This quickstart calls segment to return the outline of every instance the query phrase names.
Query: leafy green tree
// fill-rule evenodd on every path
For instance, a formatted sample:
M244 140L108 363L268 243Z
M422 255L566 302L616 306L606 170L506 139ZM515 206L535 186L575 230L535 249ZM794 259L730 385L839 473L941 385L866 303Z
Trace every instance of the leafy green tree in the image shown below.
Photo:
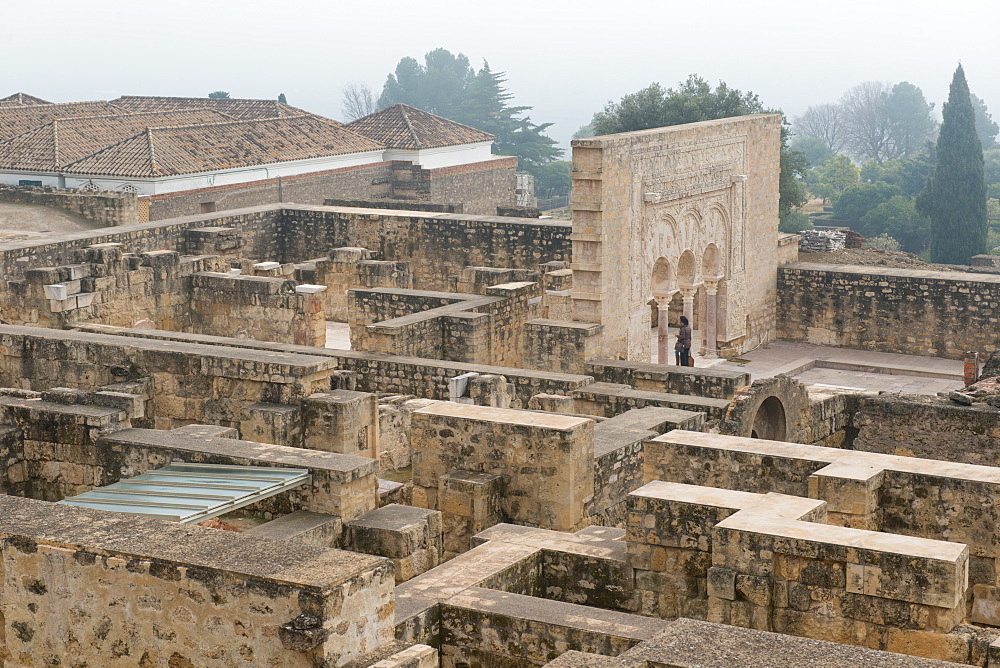
M283 104L287 104L287 100L285 94L283 93L279 93L279 95L277 99L278 102Z
M731 88L723 81L714 88L703 78L692 74L675 89L662 87L659 83L654 83L638 92L626 95L616 102L608 102L602 110L594 114L592 124L594 132L598 135L617 133L752 114L773 112L764 106L756 94ZM787 147L787 132L783 130L780 180L779 185L779 215L786 215L805 201L805 192L800 180L807 168L807 162L802 154Z
M220 90L215 91L208 94L208 98L215 99L223 99L230 98L230 94L226 91Z
M994 148L984 152L984 179L987 184L993 184L1000 183L1000 148Z
M833 213L835 218L849 225L860 225L862 218L877 206L903 194L899 186L878 182L874 183L862 183L850 186L843 191L837 199L833 206Z
M798 136L791 141L789 147L793 150L803 153L810 169L816 168L826 162L835 155L834 151L820 138L811 136Z
M539 178L537 171L544 165L559 158L563 152L554 140L545 134L551 123L536 124L525 114L531 107L509 105L513 97L504 86L506 80L502 72L493 72L486 61L478 72L474 70L464 54L455 55L442 47L425 54L422 66L415 58L407 57L400 60L394 72L388 76L377 103L381 108L402 102L446 118L489 132L496 137L493 149L497 154L518 156L521 168Z
M926 250L930 236L930 221L919 214L912 200L900 195L897 195L873 208L861 218L862 232L866 237L876 237L882 235L888 235L899 242L903 250L913 253L919 253Z
M790 233L798 233L814 228L807 215L799 211L794 210L780 218L779 227L779 232Z
M982 253L986 248L987 225L986 214L986 192L982 146L975 124L975 114L963 68L960 64L954 73L948 99L943 109L943 120L937 143L937 164L934 174L917 200L918 210L932 220L931 235L931 259L935 262L966 264L972 255Z
M465 54L455 55L442 47L425 54L423 66L413 57L404 57L398 63L394 73L388 75L377 104L383 108L402 102L437 115L456 120L467 99L467 90L475 74Z
M810 191L815 195L829 201L833 202L849 187L857 184L860 172L848 156L842 154L832 157L820 166L810 171L808 181Z
M976 122L976 130L981 142L984 151L990 150L998 147L996 140L997 135L1000 134L1000 127L992 118L984 101L974 94L970 94L970 98L972 102L975 114Z
M553 197L564 196L570 194L572 165L571 161L553 161L540 166L534 174L535 178L535 194L540 197Z
M919 194L925 187L928 179L932 176L936 162L936 153L934 147L931 143L927 148L906 158L897 160L890 160L880 165L874 161L870 161L863 166L861 172L861 182L880 182L899 186L907 196L913 197Z
M587 138L595 136L592 124L588 123L588 124L582 126L572 135L572 139L580 139Z

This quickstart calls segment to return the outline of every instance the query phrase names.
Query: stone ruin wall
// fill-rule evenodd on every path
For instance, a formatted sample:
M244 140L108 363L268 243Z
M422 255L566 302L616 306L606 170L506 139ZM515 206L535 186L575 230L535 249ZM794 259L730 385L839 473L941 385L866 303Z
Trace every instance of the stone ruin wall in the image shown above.
M321 205L328 199L408 201L450 203L459 204L467 215L497 215L497 207L515 206L516 158L499 158L494 160L453 167L426 170L406 162L384 162L305 174L144 197L149 207L149 220L160 220L204 213L203 205L219 211L282 203Z
M778 272L778 337L785 340L916 355L962 359L968 350L989 354L998 348L997 328L1000 321L1000 276L875 267L849 267L800 263L782 266Z
M392 640L392 564L377 557L233 535L210 529L61 506L15 497L0 497L0 555L3 565L4 640L2 652L10 662L29 666L40 660L60 665L71 651L74 661L96 665L169 665L174 666L259 664L289 666L342 665Z
M138 222L138 211L137 198L134 193L110 191L94 191L79 189L60 189L24 186L10 186L0 185L0 202L45 206L60 210L106 226L115 226L131 224Z
M6 298L0 301L0 319L6 323L58 328L64 328L88 323L130 327L134 325L204 334L323 346L327 335L322 293L299 292L294 281L276 277L234 275L229 273L230 262L214 255L184 256L175 251L155 251L125 256L119 244L101 244L79 251L76 264L28 270L23 281L8 281Z
M574 318L604 325L604 350L607 357L644 361L650 359L650 303L655 288L670 293L688 284L698 291L697 302L705 300L704 279L718 275L718 339L722 349L738 353L774 338L774 325L780 118L775 115L759 115L573 141L573 226ZM664 258L671 268L661 285L653 286L653 267L658 258Z

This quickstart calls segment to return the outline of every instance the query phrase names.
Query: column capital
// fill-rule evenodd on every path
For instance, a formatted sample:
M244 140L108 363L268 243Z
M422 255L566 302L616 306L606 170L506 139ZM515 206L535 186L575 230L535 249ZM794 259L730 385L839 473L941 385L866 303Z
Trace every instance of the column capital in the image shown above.
M672 298L679 290L673 289L675 290L661 291L653 292L653 297L656 301L658 309L667 309Z

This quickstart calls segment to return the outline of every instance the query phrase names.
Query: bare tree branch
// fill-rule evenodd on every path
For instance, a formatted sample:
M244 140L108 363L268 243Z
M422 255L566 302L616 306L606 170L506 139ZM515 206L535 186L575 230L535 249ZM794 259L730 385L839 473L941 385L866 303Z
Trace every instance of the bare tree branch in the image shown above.
M847 136L848 146L853 156L861 161L874 160L879 164L890 157L892 140L891 124L885 108L885 100L892 87L887 83L875 81L869 81L857 85L847 91L842 98L840 105L844 112L848 130Z
M845 149L847 140L847 130L843 110L839 104L823 104L815 106L811 106L800 116L794 119L793 128L796 134L809 137L815 137L823 140L835 154L840 153Z
M348 122L370 115L378 110L376 97L371 89L365 82L349 82L342 90L343 115Z

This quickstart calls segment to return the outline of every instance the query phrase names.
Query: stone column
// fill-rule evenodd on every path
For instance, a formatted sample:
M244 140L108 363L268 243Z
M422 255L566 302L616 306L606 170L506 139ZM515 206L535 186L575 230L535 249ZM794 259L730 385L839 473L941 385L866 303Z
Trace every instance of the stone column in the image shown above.
M694 329L695 325L694 320L693 305L698 286L696 285L685 285L680 287L680 291L682 296L683 306L683 315L687 317L690 326Z
M706 350L705 357L713 359L717 357L717 296L719 280L706 278L704 282L706 297L706 315L705 348Z
M656 296L657 310L657 364L669 364L671 361L671 347L669 341L668 329L669 323L669 306L671 298L674 293L670 293L664 296Z

